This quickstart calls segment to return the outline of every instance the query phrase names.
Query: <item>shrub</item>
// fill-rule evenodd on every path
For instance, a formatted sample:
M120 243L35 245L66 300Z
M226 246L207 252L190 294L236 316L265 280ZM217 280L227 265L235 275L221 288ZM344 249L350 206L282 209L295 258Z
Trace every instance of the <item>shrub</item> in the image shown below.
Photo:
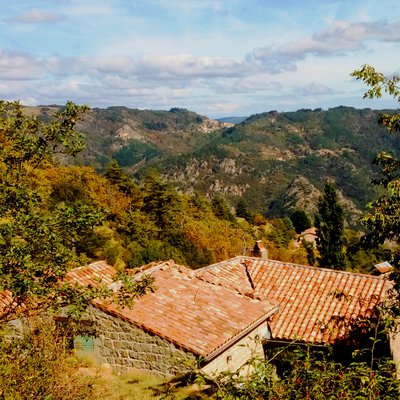
M245 400L261 399L282 400L308 400L365 399L379 399L394 400L400 397L400 388L393 365L390 361L383 359L373 369L367 364L363 362L354 362L348 365L343 365L333 360L329 353L312 351L310 347L294 349L290 347L277 351L268 362L254 357L237 372L224 372L212 377L200 375L199 380L212 385L211 399L230 400L238 399ZM250 365L252 373L246 376L243 372L247 371Z
M26 323L26 331L24 336L20 338L10 337L4 327L0 334L0 399L9 400L41 399L50 400L76 400L91 399L93 378L81 378L79 370L78 360L74 353L68 349L70 337L68 332L57 329L52 318L30 318Z

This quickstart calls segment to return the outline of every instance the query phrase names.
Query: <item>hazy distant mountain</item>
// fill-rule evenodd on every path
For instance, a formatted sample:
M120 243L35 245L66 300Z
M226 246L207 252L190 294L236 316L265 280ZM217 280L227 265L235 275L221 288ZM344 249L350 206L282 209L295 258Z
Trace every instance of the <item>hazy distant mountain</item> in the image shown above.
M234 124L238 124L242 122L248 118L249 117L237 117L234 116L230 117L218 118L217 120L221 122L225 122Z
M327 110L300 110L296 112L268 112L252 116L238 124L216 121L184 109L174 108L169 111L137 110L121 107L113 107L105 109L93 109L80 127L87 135L87 147L75 162L92 165L99 170L103 170L114 157L126 171L133 175L141 175L150 167L156 167L164 177L183 191L199 190L211 196L216 193L222 194L233 206L242 196L254 211L265 212L271 215L281 215L294 208L301 208L313 213L325 179L335 179L340 192L341 197L353 222L357 219L362 208L376 196L376 190L371 184L374 168L371 163L377 152L384 150L398 154L400 149L400 144L397 136L388 134L384 128L377 125L378 111L340 107ZM37 111L46 119L52 109L43 107Z

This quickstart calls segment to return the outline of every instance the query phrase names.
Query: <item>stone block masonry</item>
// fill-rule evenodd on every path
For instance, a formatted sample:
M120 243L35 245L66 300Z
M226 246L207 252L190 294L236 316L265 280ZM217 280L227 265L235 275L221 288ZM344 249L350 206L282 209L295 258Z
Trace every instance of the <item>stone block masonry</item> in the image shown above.
M238 370L250 360L255 357L259 359L264 359L264 352L262 344L262 339L266 336L266 332L269 332L268 322L266 322L256 328L220 354L201 369L210 376L226 371L236 372ZM240 375L250 375L253 369L249 366L240 371Z
M97 362L103 364L107 364L116 372L121 373L126 372L131 369L137 369L148 373L155 374L165 377L170 377L190 371L190 364L194 365L196 360L195 355L178 347L154 334L149 333L134 325L129 323L118 317L112 315L94 307L90 307L88 311L88 319L94 322L96 337L94 343L94 356Z

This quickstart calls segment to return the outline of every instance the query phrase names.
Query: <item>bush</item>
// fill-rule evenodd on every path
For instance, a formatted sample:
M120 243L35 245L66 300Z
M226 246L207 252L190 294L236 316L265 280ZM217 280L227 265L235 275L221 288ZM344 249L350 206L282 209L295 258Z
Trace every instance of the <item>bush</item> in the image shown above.
M81 378L79 370L78 360L73 352L68 349L70 337L67 332L58 331L52 318L33 318L27 321L25 335L21 338L14 338L10 339L4 327L0 334L0 399L9 400L41 399L50 400L75 400L92 399L92 388L93 378Z
M311 348L298 348L293 351L292 347L276 351L268 361L255 358L246 363L237 373L225 372L212 377L202 376L199 379L212 385L211 399L230 400L238 399L245 400L263 399L280 400L308 400L365 399L379 399L394 400L400 398L400 386L397 380L393 365L390 361L381 360L373 370L364 362L354 362L349 365L343 365L333 360L329 353L312 351ZM252 372L247 376L243 373L250 368Z

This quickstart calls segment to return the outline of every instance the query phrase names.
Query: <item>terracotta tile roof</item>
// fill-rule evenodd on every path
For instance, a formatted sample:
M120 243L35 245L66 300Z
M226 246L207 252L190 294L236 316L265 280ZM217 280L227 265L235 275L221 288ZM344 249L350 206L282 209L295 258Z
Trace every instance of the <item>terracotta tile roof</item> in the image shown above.
M151 274L155 280L156 291L145 295L129 308L120 308L113 303L96 301L96 306L161 337L206 358L210 359L226 346L241 338L246 332L264 321L273 314L270 323L273 339L284 340L303 340L314 344L332 342L346 333L345 329L336 329L331 320L336 317L350 318L368 315L383 297L389 285L387 280L374 276L319 268L249 257L238 257L194 271L170 262L164 262L146 269L142 273ZM112 284L115 269L101 261L70 271L66 279L83 285ZM5 294L0 300L0 304L7 303L10 299Z
M248 257L237 257L232 259L197 270L195 274L217 276L214 283L230 281L233 286L242 275L239 271L244 265L247 269L249 280L256 290L270 300L279 304L279 312L272 317L270 324L273 338L283 340L300 340L315 343L323 343L332 342L346 334L344 327L339 329L333 322L334 318L343 317L347 320L360 316L368 315L383 297L389 285L387 280L375 276L332 270Z
M154 276L156 289L154 293L148 293L141 298L131 307L120 308L115 304L105 301L95 301L96 306L165 339L207 359L211 359L225 346L238 340L250 329L259 325L278 309L275 304L267 301L261 301L241 294L233 289L207 281L202 278L197 278L192 270L167 261L143 272ZM93 282L93 275L98 266L98 262L94 269L92 264L78 270L73 270L71 275L81 283L88 283ZM102 271L111 272L103 264Z
M112 266L108 265L105 261L98 261L87 266L79 267L74 269L67 273L66 277L66 281L73 282L83 286L96 286L100 284L108 285L113 283L113 278L116 274L116 270Z
M3 291L1 292L0 293L0 319L5 318L12 307L12 303L13 303L11 292L7 291Z
M114 282L113 278L117 271L112 267L108 265L103 261L99 261L87 266L76 268L67 273L65 280L71 282L77 283L84 286L95 286L101 283L104 284L109 285ZM20 304L14 300L10 291L2 291L0 294L0 319L4 319L8 317L15 318L17 317L18 312L36 311L35 307L39 304L34 302L34 299L28 299L29 305L27 308L26 304Z
M378 273L384 274L390 272L393 268L389 262L386 261L375 265L374 267L380 272Z
M255 289L248 278L246 265L243 263L239 263L235 264L219 264L212 268L206 268L197 270L195 274L198 278L215 285L223 286L225 287L243 294L250 292Z

